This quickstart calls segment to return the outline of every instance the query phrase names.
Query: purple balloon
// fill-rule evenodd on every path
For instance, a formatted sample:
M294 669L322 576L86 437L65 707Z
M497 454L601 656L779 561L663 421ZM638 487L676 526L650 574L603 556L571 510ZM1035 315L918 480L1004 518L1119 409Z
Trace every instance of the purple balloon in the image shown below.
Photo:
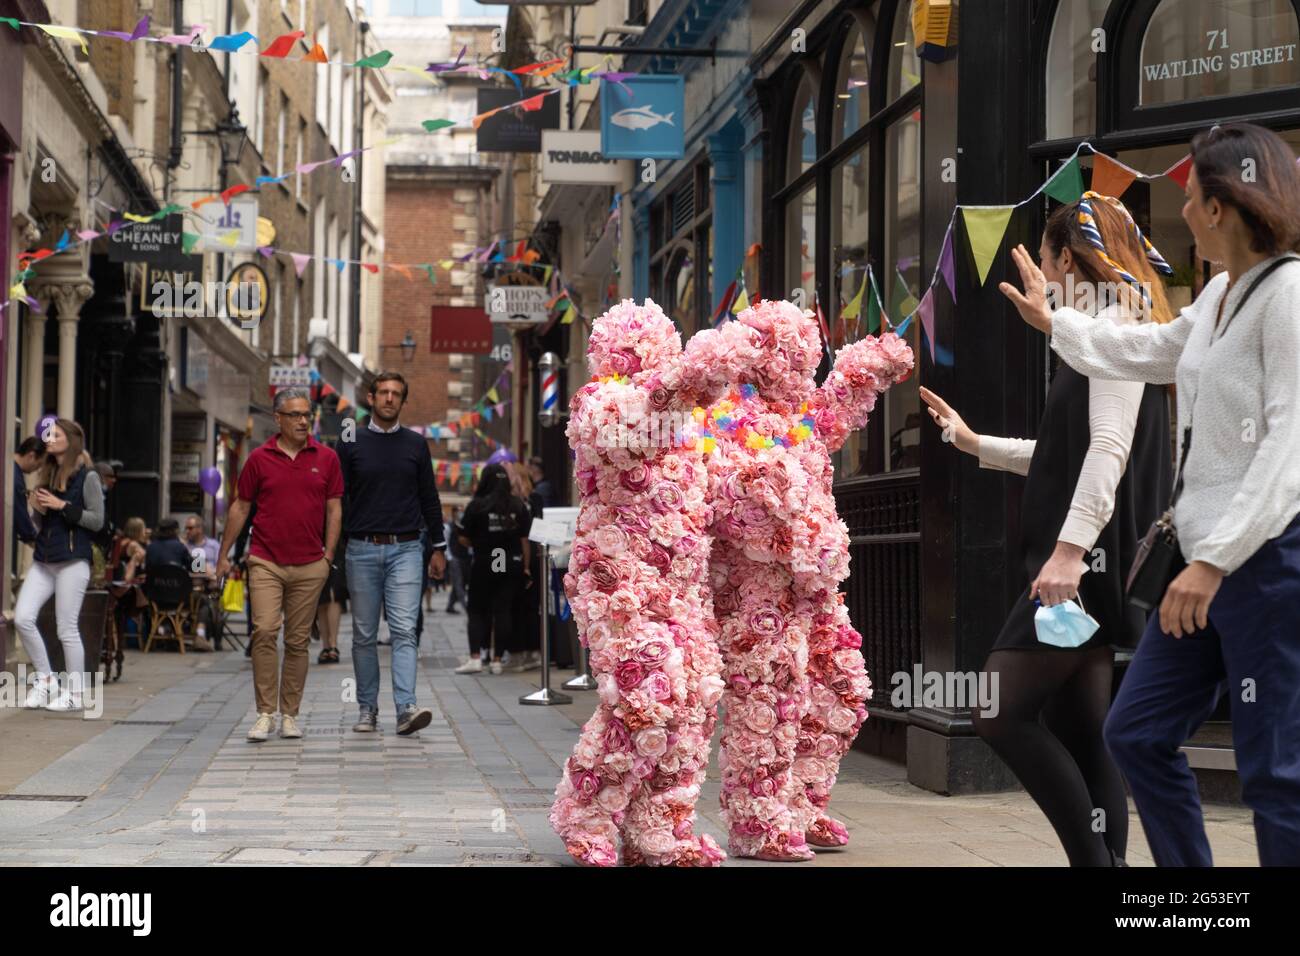
M210 495L215 495L222 485L222 476L220 470L215 467L209 467L203 469L200 473L199 480L199 484L203 491Z
M515 462L518 460L516 455L508 448L498 448L488 459L486 463L491 464L510 462Z

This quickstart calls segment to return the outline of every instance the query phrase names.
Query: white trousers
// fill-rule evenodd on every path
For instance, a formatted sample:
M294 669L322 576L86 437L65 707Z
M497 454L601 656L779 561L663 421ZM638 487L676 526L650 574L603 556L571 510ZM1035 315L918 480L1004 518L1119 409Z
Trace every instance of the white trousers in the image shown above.
M15 608L15 626L37 674L42 677L50 674L51 666L44 643L37 627L37 616L52 594L54 595L58 638L62 646L66 670L76 690L82 681L85 668L84 649L79 631L78 620L91 572L90 563L82 559L55 563L33 562L28 570L18 595Z

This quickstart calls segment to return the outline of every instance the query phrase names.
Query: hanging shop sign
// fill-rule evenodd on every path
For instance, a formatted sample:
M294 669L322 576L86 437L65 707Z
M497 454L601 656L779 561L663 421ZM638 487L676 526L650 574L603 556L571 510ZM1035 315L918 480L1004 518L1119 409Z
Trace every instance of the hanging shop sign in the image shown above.
M206 305L203 293L203 256L191 255L182 257L182 265L178 268L144 265L140 299L140 311L161 318L174 318L182 316L201 317L206 313Z
M560 95L550 95L543 98L539 109L533 110L514 109L504 110L483 120L477 129L476 147L479 152L514 152L537 153L541 151L543 130L558 130L560 123ZM477 110L480 114L520 102L519 93L514 86L504 87L480 87L477 91Z
M571 131L547 130L542 133L541 148L541 176L543 182L556 183L621 185L623 177L623 163L619 160L607 158L601 153L601 134L597 131Z
M430 353L445 353L489 354L492 350L493 328L488 315L481 309L474 307L450 306L431 306Z
M273 388L302 387L309 387L312 383L312 369L307 366L286 366L272 365L269 371L269 385Z
M262 318L266 313L269 303L269 281L263 269L255 263L243 263L234 268L227 279L225 289L226 312L231 319L243 321Z
M221 251L225 250L250 252L257 248L258 200L256 196L241 195L233 198L228 205L217 202L208 203L195 210L203 222L201 234L206 248ZM237 239L232 245L228 239L233 229L238 231Z
M604 84L601 90L601 152L607 159L675 159L684 157L684 77L663 75L637 75L614 84Z
M493 323L507 323L537 325L545 324L549 318L547 303L550 297L546 288L540 285L523 285L498 283L488 283L485 301L485 310Z
M170 268L182 268L188 258L183 251L183 220L181 215L171 215L160 221L134 223L107 236L109 261L116 263L144 263L155 266Z

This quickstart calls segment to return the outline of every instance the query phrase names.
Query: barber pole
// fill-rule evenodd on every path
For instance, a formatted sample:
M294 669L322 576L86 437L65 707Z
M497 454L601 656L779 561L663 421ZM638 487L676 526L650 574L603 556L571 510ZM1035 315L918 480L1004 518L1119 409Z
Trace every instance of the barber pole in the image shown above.
M560 361L554 352L546 352L538 360L538 369L541 386L541 393L539 419L542 425L549 426L557 424L560 420L559 399L559 369Z

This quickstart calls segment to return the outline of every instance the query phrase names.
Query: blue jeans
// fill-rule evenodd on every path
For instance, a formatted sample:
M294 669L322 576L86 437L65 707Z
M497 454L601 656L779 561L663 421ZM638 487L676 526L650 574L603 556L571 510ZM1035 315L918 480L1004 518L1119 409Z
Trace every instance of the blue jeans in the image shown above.
M416 703L415 690L417 659L415 630L421 595L423 552L419 539L395 544L377 544L357 539L349 539L346 550L347 577L352 609L353 637L352 654L357 684L358 703L361 710L377 713L380 676L376 641L382 604L385 610L392 641L392 681L397 714Z
M1243 800L1253 811L1260 865L1300 866L1300 522L1298 518L1279 537L1272 539L1234 573L1225 577L1209 609L1209 626L1177 640L1160 630L1158 613L1152 612L1145 634L1123 680L1105 727L1105 741L1129 784L1155 860L1159 866L1212 866L1212 856L1205 832L1196 780L1179 748L1212 713L1221 694L1230 693L1233 740Z

